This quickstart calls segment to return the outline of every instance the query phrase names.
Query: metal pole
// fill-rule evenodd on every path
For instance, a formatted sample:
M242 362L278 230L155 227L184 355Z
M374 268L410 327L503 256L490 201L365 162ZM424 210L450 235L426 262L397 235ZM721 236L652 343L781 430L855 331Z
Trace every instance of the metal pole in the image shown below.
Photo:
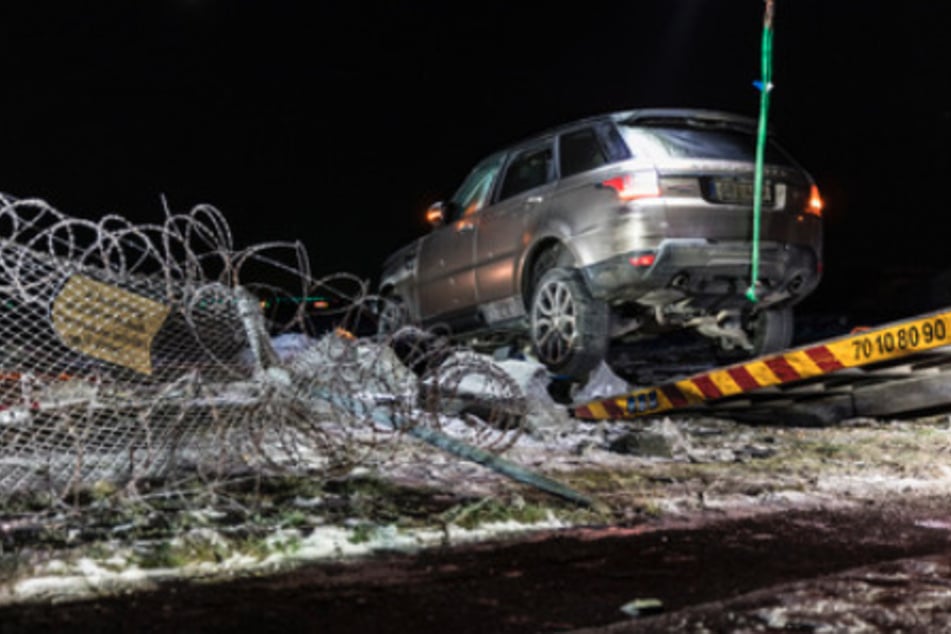
M514 480L580 505L598 510L606 510L602 503L545 476L531 471L491 453L453 438L437 430L414 425L404 417L381 406L371 407L355 399L323 390L314 390L313 396L347 410L355 415L367 417L378 423L396 430L402 430L421 441L463 459L471 461L491 469Z

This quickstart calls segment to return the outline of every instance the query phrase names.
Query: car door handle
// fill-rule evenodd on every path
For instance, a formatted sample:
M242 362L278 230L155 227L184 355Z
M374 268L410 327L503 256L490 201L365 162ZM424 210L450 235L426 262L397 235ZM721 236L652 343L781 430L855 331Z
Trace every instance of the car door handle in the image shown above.
M463 233L470 232L474 230L474 223L469 222L459 223L459 225L457 228L457 233Z
M543 202L543 196L531 196L526 199L525 203L528 205L535 205Z

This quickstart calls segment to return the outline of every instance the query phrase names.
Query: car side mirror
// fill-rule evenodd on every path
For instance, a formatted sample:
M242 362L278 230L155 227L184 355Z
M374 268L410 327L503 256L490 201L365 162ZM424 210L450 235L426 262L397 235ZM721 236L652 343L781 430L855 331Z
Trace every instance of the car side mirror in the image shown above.
M441 201L432 204L426 211L426 220L429 225L434 228L441 226L445 223L446 205Z

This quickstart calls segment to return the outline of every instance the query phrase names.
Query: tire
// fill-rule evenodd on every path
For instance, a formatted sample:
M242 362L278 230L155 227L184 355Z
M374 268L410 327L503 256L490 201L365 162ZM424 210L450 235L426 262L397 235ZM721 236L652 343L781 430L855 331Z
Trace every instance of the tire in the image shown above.
M440 364L451 351L445 340L433 334L414 327L405 304L399 295L389 294L379 298L378 302L376 332L378 339L388 345L400 361L415 374L421 376Z
M386 337L394 335L398 331L409 323L408 313L404 303L401 297L397 295L386 295L379 298L377 306L377 318L376 331L377 335Z
M564 268L553 268L540 277L534 291L531 303L530 337L533 353L553 374L575 381L583 381L605 356L608 348L608 333L609 315L606 303L592 297L576 270Z
M792 307L762 310L750 319L748 328L753 346L752 356L759 356L789 348L792 342L794 333L794 319Z
M732 363L780 351L789 348L792 343L794 332L794 319L792 307L770 309L759 311L755 314L744 315L744 322L743 326L752 345L752 350L734 349L725 350L721 349L717 354L717 360L722 363Z

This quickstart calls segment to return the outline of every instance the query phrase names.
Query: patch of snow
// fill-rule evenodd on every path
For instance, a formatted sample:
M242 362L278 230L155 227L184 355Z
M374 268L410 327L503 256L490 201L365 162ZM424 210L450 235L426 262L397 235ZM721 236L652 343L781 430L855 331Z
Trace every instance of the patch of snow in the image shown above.
M865 496L888 493L941 494L951 493L951 478L926 479L918 478L899 477L888 474L876 473L867 473L860 475L833 475L820 477L816 485L817 491L828 491Z
M271 343L272 349L277 353L278 357L282 362L286 363L292 360L302 352L314 346L316 342L316 340L303 333L285 333L271 338Z
M101 560L85 557L70 563L58 560L48 562L40 568L43 574L14 583L11 588L0 586L0 605L13 602L65 599L72 600L94 598L131 590L154 588L158 582L178 578L222 576L236 572L250 572L273 569L294 563L332 561L355 558L383 551L415 552L425 548L511 537L537 531L564 528L568 525L549 514L545 520L530 524L511 521L485 523L471 530L450 524L444 530L428 529L405 529L392 525L375 525L355 527L329 526L318 527L304 538L295 528L275 531L265 542L272 552L263 559L239 552L233 553L220 562L202 561L187 564L179 569L164 568L143 569L133 565L118 571L112 568L120 564L127 565L125 557L114 553ZM218 533L210 529L194 529L185 536L172 541L180 542L187 538L200 538L212 543L228 543Z
M915 526L939 530L951 531L951 521L940 519L932 519L928 520L919 520L914 523Z
M778 505L799 508L805 508L816 505L820 503L834 506L837 503L847 506L851 504L850 502L830 493L822 494L787 489L787 490L770 491L762 494L758 497L758 501L764 504L774 506Z
M417 377L403 365L389 346L365 340L345 340L333 333L328 333L305 348L297 351L290 359L287 368L299 381L308 386L324 386L336 395L349 396L359 393L382 393L390 398L413 399L406 402L415 402Z
M618 395L631 391L632 386L613 372L607 364L602 361L591 374L587 382L573 397L573 401L578 404Z
M39 576L20 581L13 586L9 598L15 601L34 600L55 600L59 598L75 599L101 596L131 588L143 589L155 587L156 582L172 578L179 574L169 569L145 571L134 566L120 571L114 571L102 566L100 562L87 558L82 558L73 564L68 575ZM0 592L0 605L7 602L4 593Z
M553 400L547 389L550 379L547 369L536 361L506 360L498 363L499 367L509 375L520 387L526 400L526 412L523 423L525 430L534 438L547 441L553 441L563 432L575 426L575 421L568 415L568 409Z
M514 359L507 359L495 362L497 366L506 372L522 389L526 396L551 401L550 397L547 392L547 386L549 378L547 369L537 361Z
M306 561L332 560L362 556L381 551L415 552L423 548L443 545L458 544L524 534L537 531L565 528L566 524L550 514L546 519L536 523L528 524L515 521L489 522L472 529L465 528L452 524L447 525L445 530L425 529L405 529L392 525L374 525L350 528L335 526L318 527L309 535L301 538L293 553L275 553L266 558L269 565L289 560Z

